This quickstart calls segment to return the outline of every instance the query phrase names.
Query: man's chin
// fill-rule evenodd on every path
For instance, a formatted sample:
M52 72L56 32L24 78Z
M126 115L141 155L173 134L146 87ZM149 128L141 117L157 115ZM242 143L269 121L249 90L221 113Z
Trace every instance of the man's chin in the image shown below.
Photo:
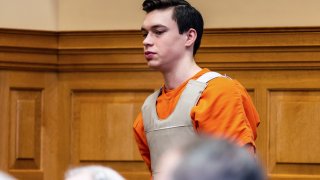
M159 65L154 63L154 61L153 63L151 59L150 62L149 60L147 64L149 68L155 70L159 70Z

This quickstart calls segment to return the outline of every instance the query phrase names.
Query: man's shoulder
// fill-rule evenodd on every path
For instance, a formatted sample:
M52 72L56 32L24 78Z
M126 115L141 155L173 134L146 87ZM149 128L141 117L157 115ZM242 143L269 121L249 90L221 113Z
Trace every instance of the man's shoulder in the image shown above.
M213 79L209 81L207 87L204 92L205 93L206 93L213 94L211 93L218 94L238 94L244 91L245 91L245 89L242 84L238 81L234 79L230 78L226 76L221 76L223 77L218 77Z
M225 89L234 88L234 86L236 86L239 82L227 76L220 76L222 77L217 77L213 79L211 79L208 83L207 87L210 89L221 89L221 88Z

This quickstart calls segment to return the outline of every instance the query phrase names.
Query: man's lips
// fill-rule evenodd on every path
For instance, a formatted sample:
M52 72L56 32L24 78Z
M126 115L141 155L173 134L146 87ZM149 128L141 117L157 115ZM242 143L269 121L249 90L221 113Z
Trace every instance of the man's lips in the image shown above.
M155 52L147 51L143 54L145 54L145 58L148 60L150 60L157 54Z

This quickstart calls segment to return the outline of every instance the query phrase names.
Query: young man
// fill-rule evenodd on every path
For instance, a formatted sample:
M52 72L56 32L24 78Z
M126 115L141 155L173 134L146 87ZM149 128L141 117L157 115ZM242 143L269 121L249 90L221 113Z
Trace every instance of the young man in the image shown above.
M194 57L200 45L203 29L203 20L201 14L187 2L183 0L145 0L143 4L143 9L147 12L141 28L144 36L143 41L145 56L149 67L157 70L162 73L164 80L164 84L162 88L148 97L145 102L140 113L134 123L134 133L142 157L155 177L158 172L157 164L160 156L165 151L184 141L187 141L199 134L208 134L212 136L227 138L241 146L246 146L253 153L255 149L256 129L259 123L259 118L251 100L243 86L238 82L220 74L199 67L195 62Z

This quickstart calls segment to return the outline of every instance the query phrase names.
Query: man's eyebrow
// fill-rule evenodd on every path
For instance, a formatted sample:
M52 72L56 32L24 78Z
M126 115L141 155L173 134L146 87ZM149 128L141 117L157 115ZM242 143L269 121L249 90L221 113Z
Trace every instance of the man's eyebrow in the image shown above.
M153 25L150 29L164 28L168 28L166 26L162 25ZM143 27L141 27L141 31L148 31Z
M141 27L141 31L148 31L143 27Z

